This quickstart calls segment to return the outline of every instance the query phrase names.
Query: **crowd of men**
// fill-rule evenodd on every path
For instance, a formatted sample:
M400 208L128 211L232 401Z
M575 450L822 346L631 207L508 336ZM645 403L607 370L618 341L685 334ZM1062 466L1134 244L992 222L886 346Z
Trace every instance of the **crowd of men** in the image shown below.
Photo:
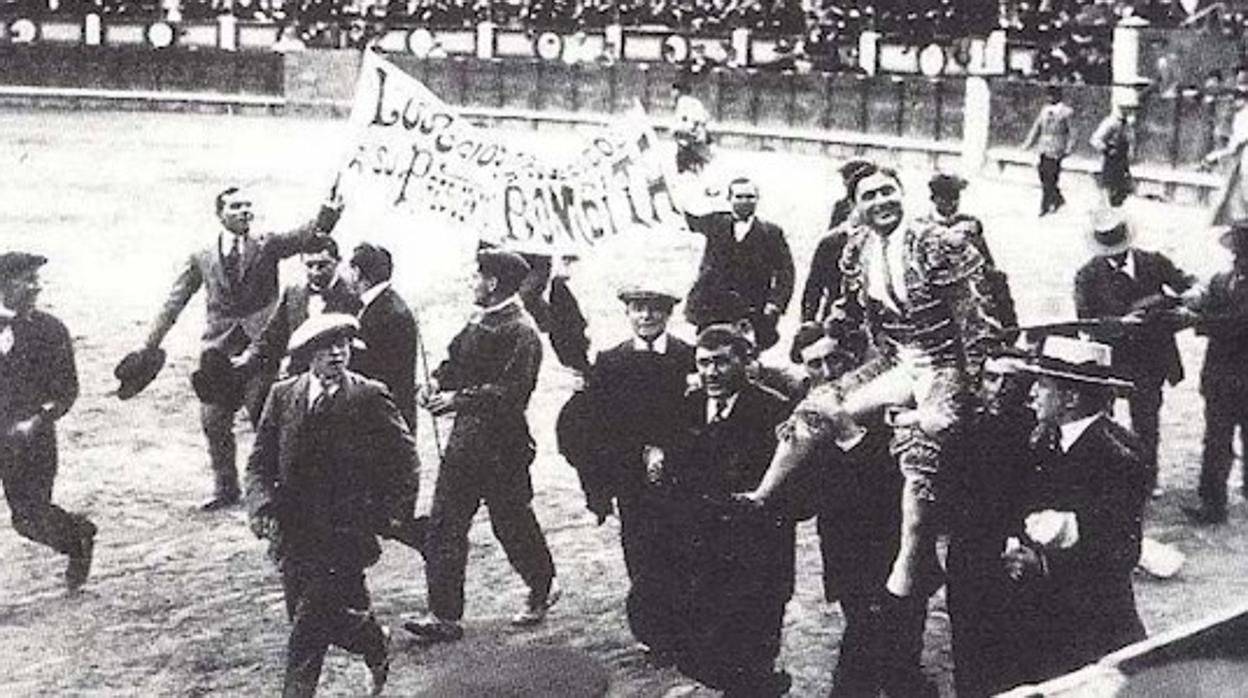
M1185 510L1198 525L1225 522L1234 429L1248 435L1243 274L1248 265L1248 219L1233 221L1220 239L1235 258L1234 267L1201 285L1163 255L1135 247L1131 223L1111 204L1092 217L1087 237L1096 253L1071 277L1078 322L1019 329L1008 278L996 265L979 219L960 210L964 179L939 172L930 179L930 211L909 211L899 175L869 160L852 160L840 168L845 194L810 265L800 304L803 323L788 345L793 368L764 362L795 292L795 264L782 228L756 215L760 189L746 176L728 181L719 211L686 213L688 229L706 239L696 281L687 292L647 278L618 290L631 338L588 359L585 318L551 259L482 245L472 281L475 311L438 366L417 379L422 344L417 318L390 282L395 265L389 250L364 242L344 261L332 236L342 204L331 196L314 219L288 232L259 233L246 190L227 188L214 201L221 229L186 259L141 345L116 367L122 400L138 395L164 365L163 340L191 299L202 290L207 310L194 386L214 479L206 513L245 504L253 532L270 542L291 623L283 695L312 696L329 645L362 656L375 695L390 678L389 631L372 616L364 573L380 556L379 536L400 541L423 558L429 611L402 626L426 643L462 639L470 527L483 502L495 535L529 591L512 623L540 624L561 595L555 564L532 505L535 444L525 413L542 365L544 331L559 360L583 378L558 419L559 450L578 471L588 509L600 523L616 514L630 587L625 603L629 627L648 661L735 696L783 696L792 682L778 662L786 604L795 590L795 524L817 516L826 600L840 603L845 624L832 695L935 696L920 663L929 596L947 583L957 695L978 696L1062 674L1144 636L1130 580L1140 556L1144 511L1156 483L1162 385L1183 379L1173 332L1192 325L1210 338L1202 378L1207 420L1199 506ZM89 579L96 526L50 502L57 463L55 424L78 396L72 344L62 323L36 308L42 256L6 251L0 257L0 470L16 532L68 556L66 583L74 591ZM427 517L415 513L420 467L414 440L419 409L453 418ZM234 428L237 412L245 409L257 435L240 483ZM278 263L298 254L306 272L301 282L279 289ZM667 330L681 301L697 340L688 345ZM1112 420L1110 406L1118 396L1130 400L1131 431ZM1042 215L1065 200L1046 186ZM940 536L949 541L943 565L936 552Z

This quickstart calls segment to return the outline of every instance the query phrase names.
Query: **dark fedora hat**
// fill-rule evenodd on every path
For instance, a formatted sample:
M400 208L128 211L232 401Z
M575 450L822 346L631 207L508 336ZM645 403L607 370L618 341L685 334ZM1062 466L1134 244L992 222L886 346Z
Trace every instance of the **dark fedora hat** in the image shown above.
M207 404L236 409L242 405L244 398L244 381L242 375L232 364L228 355L216 348L208 348L201 353L199 367L191 375L191 381L194 392L200 401Z
M144 389L152 382L166 362L166 352L158 347L150 347L130 352L118 363L114 370L114 376L121 382L115 394L119 399L126 400L136 395Z

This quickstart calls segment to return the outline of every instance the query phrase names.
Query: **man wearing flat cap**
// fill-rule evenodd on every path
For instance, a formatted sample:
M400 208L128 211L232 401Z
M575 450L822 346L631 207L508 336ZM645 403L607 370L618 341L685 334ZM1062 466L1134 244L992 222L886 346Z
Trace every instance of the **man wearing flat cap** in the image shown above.
M1143 508L1148 497L1148 474L1135 436L1105 415L1114 390L1128 389L1131 384L1112 372L1111 348L1104 344L1058 336L1046 337L1038 357L1027 362L1023 369L1037 378L1031 389L1031 403L1039 424L1032 438L1033 472L1027 482L1012 538L1007 541L1002 557L1006 572L1018 587L1023 614L1014 633L1026 639L1020 659L1025 681L1037 682L1072 671L1145 636L1136 607L1131 577L1141 552Z
M619 515L621 541L630 581L627 604L629 626L652 665L669 665L684 647L686 614L684 592L688 582L678 534L683 528L679 508L664 489L650 482L642 455L645 444L653 444L679 414L689 375L694 370L693 347L668 333L666 327L679 297L653 283L628 286L618 291L633 337L598 354L587 377L586 395L591 409L591 424L583 431L596 445L580 472L588 507L602 522L613 510L612 501Z
M455 641L463 637L464 583L469 551L468 535L474 515L483 501L488 509L493 530L512 565L528 587L527 601L511 621L518 626L539 624L558 597L553 560L531 505L533 493L529 469L536 453L525 412L536 383L542 357L542 345L533 320L525 310L517 292L530 267L517 253L496 249L484 249L477 253L478 268L473 278L473 294L478 310L451 342L446 360L434 371L431 383L422 387L417 400L434 415L454 414L454 421L437 478L425 547L429 615L405 622L406 629L430 642Z
M1075 274L1074 297L1078 318L1111 320L1104 328L1092 332L1093 337L1113 346L1114 371L1133 382L1135 387L1129 398L1132 429L1141 440L1143 458L1151 472L1150 491L1157 486L1159 419L1164 383L1177 384L1185 376L1174 337L1175 325L1168 322L1169 311L1179 305L1181 296L1192 288L1196 278L1180 270L1166 255L1134 247L1132 224L1116 210L1102 209L1093 215L1090 236L1093 257Z
M1242 219L1233 223L1220 237L1220 242L1233 253L1232 269L1216 273L1205 288L1188 303L1197 313L1196 332L1208 338L1200 385L1205 405L1205 428L1199 489L1200 507L1184 507L1184 511L1194 522L1206 525L1223 523L1227 516L1227 483L1233 460L1232 443L1238 426L1241 447L1248 446L1248 220ZM1248 480L1244 480L1244 491L1248 494Z
M252 200L245 190L233 185L218 193L214 208L221 225L210 245L186 257L167 297L153 321L143 348L150 350L159 347L192 297L203 288L206 306L206 323L201 337L202 349L219 351L231 358L243 352L260 334L273 313L279 294L278 262L307 248L318 234L328 234L337 222L342 202L332 198L323 205L316 219L288 232L260 234L252 232ZM207 441L214 482L214 496L200 507L207 512L234 505L239 499L234 422L237 406L201 402L200 422ZM258 418L259 394L268 384L261 372L254 372L246 384L244 404L249 406L253 424Z
M270 541L270 555L280 569L291 631L287 648L283 697L313 696L326 652L331 644L362 656L369 671L369 693L376 695L389 677L388 634L371 614L364 573L381 555L376 535L409 518L419 482L414 441L385 386L348 370L352 339L360 327L354 316L330 312L307 319L291 336L289 349L293 359L309 366L308 371L275 383L267 398L246 472L246 504L253 533Z
M46 257L22 252L0 253L0 387L0 476L16 533L28 539L45 545L70 558L65 581L72 592L85 583L91 566L96 528L84 515L68 513L51 502L58 461L55 422L67 413L79 394L71 337L61 321L35 307L40 288L39 270L47 261Z

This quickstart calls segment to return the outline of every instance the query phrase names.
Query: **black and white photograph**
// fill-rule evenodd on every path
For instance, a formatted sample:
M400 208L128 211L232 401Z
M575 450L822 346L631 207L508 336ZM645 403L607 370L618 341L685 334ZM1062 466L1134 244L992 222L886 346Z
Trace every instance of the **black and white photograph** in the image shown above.
M1248 687L1248 0L0 0L0 696L401 696L439 698L1236 698Z

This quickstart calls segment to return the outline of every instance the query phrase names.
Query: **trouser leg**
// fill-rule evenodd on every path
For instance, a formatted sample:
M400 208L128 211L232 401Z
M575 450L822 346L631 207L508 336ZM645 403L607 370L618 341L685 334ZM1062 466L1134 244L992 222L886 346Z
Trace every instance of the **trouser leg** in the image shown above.
M681 544L679 524L667 516L661 507L649 505L640 498L623 496L618 499L622 546L630 583L626 606L630 629L637 640L660 652L678 651L684 644L688 611L686 569L679 551Z
M544 536L531 505L532 494L528 471L526 466L517 476L495 483L501 487L491 487L485 498L490 517L493 533L502 546L511 565L534 594L542 596L549 590L555 574L554 564Z
M1047 212L1054 209L1060 196L1057 192L1056 188L1058 161L1045 155L1041 155L1037 167L1042 190L1041 212Z
M200 408L201 426L207 441L211 467L214 477L214 492L217 497L225 499L237 498L240 490L236 462L236 442L234 432L234 417L236 410L201 402Z
M70 513L51 502L53 485L57 469L57 453L54 433L45 437L36 436L33 441L21 447L0 447L0 471L14 529L21 536L49 547L65 555L78 555L82 552L83 538L95 532L95 526L84 516Z
M469 464L461 461L445 460L439 472L426 534L426 579L430 612L442 620L458 621L462 618L464 609L464 582L469 549L468 533L480 500L478 481L470 470Z
M336 571L317 565L290 564L283 568L283 581L288 611L291 615L292 625L287 651L287 662L284 698L314 695L327 649L332 644L373 662L385 658L385 641L381 628L369 611L369 599L362 570Z
M1136 387L1129 400L1129 409L1133 430L1141 443L1143 460L1149 475L1148 488L1150 492L1156 485L1158 477L1159 414L1162 402L1162 382L1137 382Z
M1201 472L1198 492L1204 507L1214 510L1224 510L1227 505L1227 481L1233 460L1232 445L1236 423L1235 406L1232 398L1210 391L1205 397L1205 431L1203 439Z

